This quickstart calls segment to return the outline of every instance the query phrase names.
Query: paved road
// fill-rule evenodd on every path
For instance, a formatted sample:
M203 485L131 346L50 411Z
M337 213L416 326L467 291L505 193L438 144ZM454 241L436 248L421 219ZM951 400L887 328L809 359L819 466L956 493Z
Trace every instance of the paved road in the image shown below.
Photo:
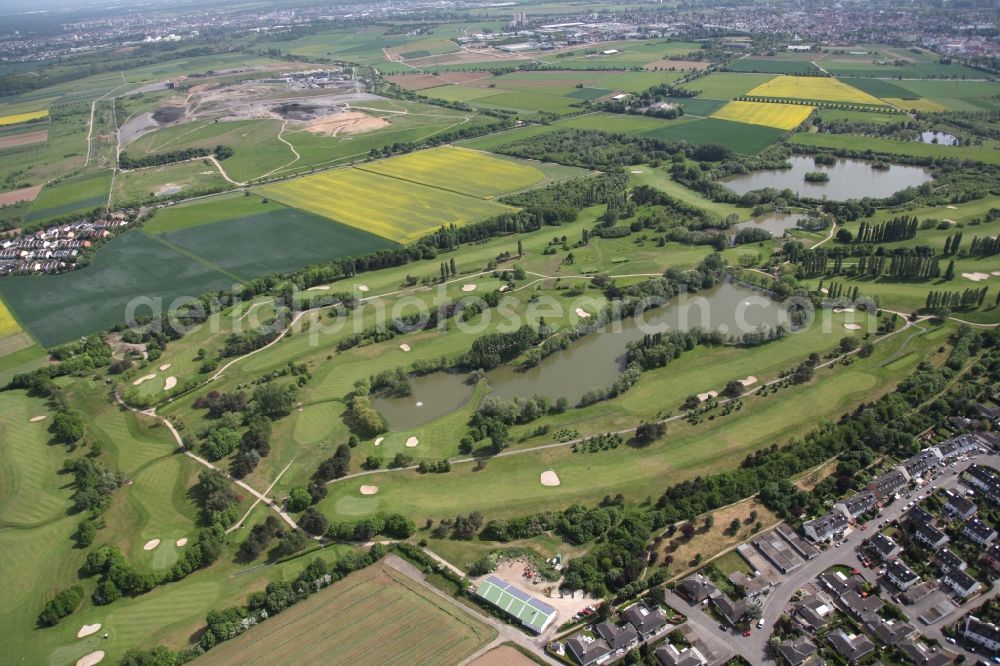
M762 604L762 616L765 621L765 630L753 630L752 635L746 638L729 636L729 641L734 642L741 654L753 664L764 664L772 661L768 644L772 627L784 611L795 592L832 566L840 564L861 570L866 579L874 581L875 573L863 566L858 558L856 550L862 541L873 534L875 526L883 520L895 520L905 513L907 501L902 499L883 509L883 516L868 523L869 529L854 529L839 545L830 547L796 571L782 578L780 584L767 595ZM918 492L924 494L941 488L954 486L959 478L951 472L963 470L974 462L978 462L1000 467L1000 455L985 455L959 464L954 468L948 467L941 477ZM986 597L980 596L960 607L943 621L936 624L938 628L961 617L970 607L979 605ZM923 626L912 617L919 631L931 637L935 637L945 644L939 629ZM719 627L711 625L718 634ZM992 593L1000 591L999 585Z

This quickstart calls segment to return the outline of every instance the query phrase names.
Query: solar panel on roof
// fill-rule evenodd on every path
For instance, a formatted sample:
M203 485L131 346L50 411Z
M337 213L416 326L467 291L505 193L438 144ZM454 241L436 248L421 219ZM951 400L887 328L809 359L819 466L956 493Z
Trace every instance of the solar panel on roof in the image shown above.
M533 607L548 615L556 612L556 609L541 601L534 598L531 598L528 603Z

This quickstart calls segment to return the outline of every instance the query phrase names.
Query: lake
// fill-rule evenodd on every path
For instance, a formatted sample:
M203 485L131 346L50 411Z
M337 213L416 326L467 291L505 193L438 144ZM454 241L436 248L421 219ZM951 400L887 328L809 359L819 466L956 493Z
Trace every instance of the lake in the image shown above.
M701 327L733 334L753 331L762 326L789 325L787 313L778 302L761 293L734 283L726 283L691 295L680 295L665 306L651 310L642 319L630 318L617 324L614 331L594 332L577 340L566 349L547 356L536 367L504 366L487 373L493 394L510 399L538 394L554 399L564 397L574 406L591 387L612 385L624 369L628 344L641 339L647 333ZM375 398L374 405L383 415L393 430L406 430L443 416L465 405L472 395L475 387L465 382L466 375L440 372L411 378L412 395L405 398Z
M733 229L737 230L745 228L754 228L763 229L770 232L775 237L782 237L787 230L796 228L797 222L808 217L802 214L771 212L744 222L734 225Z
M927 144L933 144L953 146L959 144L959 140L955 135L937 131L926 131L921 133L920 137L920 141Z
M837 159L835 166L816 165L811 156L792 156L788 161L792 165L790 169L766 169L720 179L723 184L740 195L763 188L790 189L799 195L816 199L825 198L838 201L868 197L885 198L905 188L918 186L932 179L931 170L921 167L892 164L888 169L874 169L869 161L852 159ZM807 172L825 172L829 177L828 182L805 182L804 177Z

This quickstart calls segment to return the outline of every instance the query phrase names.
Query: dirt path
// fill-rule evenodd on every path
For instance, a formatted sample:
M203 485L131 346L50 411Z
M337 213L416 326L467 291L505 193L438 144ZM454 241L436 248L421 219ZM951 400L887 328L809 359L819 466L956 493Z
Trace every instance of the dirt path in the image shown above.
M828 234L825 238L811 246L810 249L815 249L832 239L834 235L837 228L836 223L832 223L831 228Z
M285 119L277 135L278 140L288 146L294 156L294 157L291 161L272 170L258 177L260 179L264 179L291 166L300 160L301 156L292 144L285 139L283 135L289 122ZM223 171L223 176L229 180L225 173Z
M263 497L258 497L243 516L230 527L226 530L226 534L232 533L243 526L246 520L252 512L263 499ZM269 486L265 490L261 495L267 496L287 470L288 470L294 461L294 457L278 474ZM279 511L280 514L285 512Z
M278 516L294 529L298 528L297 523L274 502L243 481L235 478L205 459L192 452L184 443L179 433L169 420L156 414L155 408L143 410L133 407L125 402L116 389L115 394L115 400L119 405L132 412L157 419L170 431L180 451L204 467L218 472L249 493L257 499L257 503L263 502L278 514Z

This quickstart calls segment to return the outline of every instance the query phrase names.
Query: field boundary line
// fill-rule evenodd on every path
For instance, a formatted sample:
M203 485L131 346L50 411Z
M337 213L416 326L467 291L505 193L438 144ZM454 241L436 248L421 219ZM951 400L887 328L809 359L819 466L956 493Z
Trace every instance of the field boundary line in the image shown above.
M148 237L172 250L190 258L208 268L240 283L244 283L246 280L239 276L226 270L201 256L178 246L163 238L162 235L153 234L142 231Z

